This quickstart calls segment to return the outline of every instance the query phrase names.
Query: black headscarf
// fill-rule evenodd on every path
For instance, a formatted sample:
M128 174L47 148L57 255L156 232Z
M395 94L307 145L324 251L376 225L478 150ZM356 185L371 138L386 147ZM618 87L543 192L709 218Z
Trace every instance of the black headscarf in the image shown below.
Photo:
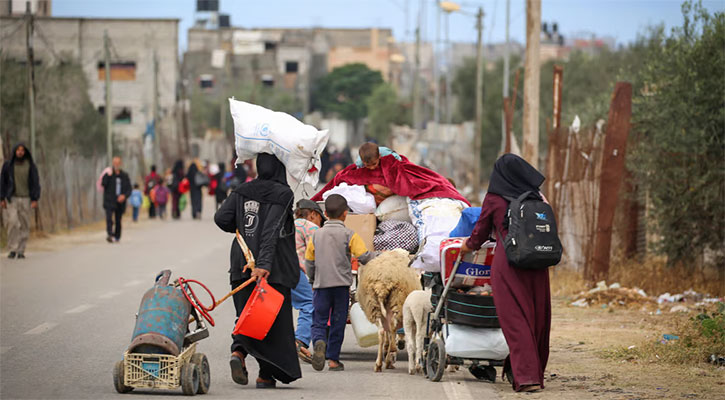
M293 197L293 193L286 180L286 169L283 163L277 159L274 155L264 153L260 153L257 157L256 165L257 173L257 179L239 186L236 190L246 197L256 200L263 203L273 203L282 205L289 208L290 213Z
M538 194L540 185L544 182L545 178L539 171L522 158L513 154L504 154L495 162L493 171L490 178L488 192L500 195L504 197L514 198L518 197L525 192L530 191Z
M184 173L184 165L183 161L180 159L176 161L172 170L173 175L176 177L183 177Z
M30 160L32 164L32 162L33 162L31 153L30 152L28 147L23 142L19 142L14 146L12 150L11 161L13 162L18 161L22 162L26 160ZM25 150L25 152L23 158L17 158L16 153L17 149L22 146Z

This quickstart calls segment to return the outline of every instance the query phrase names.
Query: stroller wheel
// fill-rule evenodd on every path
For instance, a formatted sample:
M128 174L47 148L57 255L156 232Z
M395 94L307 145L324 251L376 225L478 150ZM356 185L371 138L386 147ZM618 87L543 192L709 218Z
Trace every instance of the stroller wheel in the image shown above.
M436 339L430 343L427 353L426 362L426 366L427 376L431 381L436 382L440 381L446 368L446 355L444 342L440 339Z
M473 376L480 380L487 381L495 383L496 377L496 371L494 367L491 366L473 365L469 367L469 369Z

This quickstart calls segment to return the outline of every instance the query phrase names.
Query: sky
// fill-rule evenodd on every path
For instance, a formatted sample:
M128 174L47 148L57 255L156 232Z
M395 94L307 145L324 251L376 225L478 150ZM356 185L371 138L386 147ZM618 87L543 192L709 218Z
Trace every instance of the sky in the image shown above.
M268 27L305 27L350 28L370 27L391 28L397 41L413 41L420 5L425 3L422 33L424 40L431 41L436 37L436 0L268 0L260 1L238 0L220 0L220 12L231 14L231 25L245 28ZM649 26L664 23L667 29L682 24L681 0L544 0L542 4L542 22L557 22L561 33L568 37L582 36L612 37L619 46L631 42ZM52 4L52 16L75 17L93 17L180 18L179 32L180 50L186 50L187 31L195 19L196 0L54 0ZM480 5L484 11L484 43L505 42L506 0L461 0L462 11L448 16L449 37L451 41L475 42L476 37L474 13ZM511 0L510 5L510 38L521 43L525 43L525 0ZM725 0L704 0L703 4L710 12L725 11ZM440 35L442 41L445 36L445 16L441 16Z

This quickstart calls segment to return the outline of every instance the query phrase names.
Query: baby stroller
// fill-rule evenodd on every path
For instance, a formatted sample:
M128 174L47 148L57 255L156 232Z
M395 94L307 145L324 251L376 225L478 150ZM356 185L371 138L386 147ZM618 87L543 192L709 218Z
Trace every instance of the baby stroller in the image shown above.
M448 365L468 366L469 371L478 379L495 382L496 376L495 366L503 366L509 350L500 327L490 288L490 274L495 246L495 242L486 242L479 251L464 256L459 250L464 238L452 238L441 242L441 273L424 274L424 284L432 289L431 300L434 310L429 316L422 360L424 375L428 379L435 382L440 381Z

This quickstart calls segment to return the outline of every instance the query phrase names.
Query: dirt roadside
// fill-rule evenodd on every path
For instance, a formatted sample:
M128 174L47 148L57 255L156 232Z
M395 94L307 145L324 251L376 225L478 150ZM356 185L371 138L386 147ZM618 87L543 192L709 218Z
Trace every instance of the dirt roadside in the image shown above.
M596 398L601 399L725 399L725 367L717 368L705 363L695 366L680 366L659 362L628 361L606 357L606 350L622 346L626 347L656 340L669 331L671 318L668 314L654 315L638 310L612 310L598 307L580 308L568 306L570 298L560 297L552 300L553 313L551 339L551 352L546 374L546 389L538 393L528 394L514 393L508 383L499 379L494 385L502 399L524 398L529 399L555 399L559 400Z

